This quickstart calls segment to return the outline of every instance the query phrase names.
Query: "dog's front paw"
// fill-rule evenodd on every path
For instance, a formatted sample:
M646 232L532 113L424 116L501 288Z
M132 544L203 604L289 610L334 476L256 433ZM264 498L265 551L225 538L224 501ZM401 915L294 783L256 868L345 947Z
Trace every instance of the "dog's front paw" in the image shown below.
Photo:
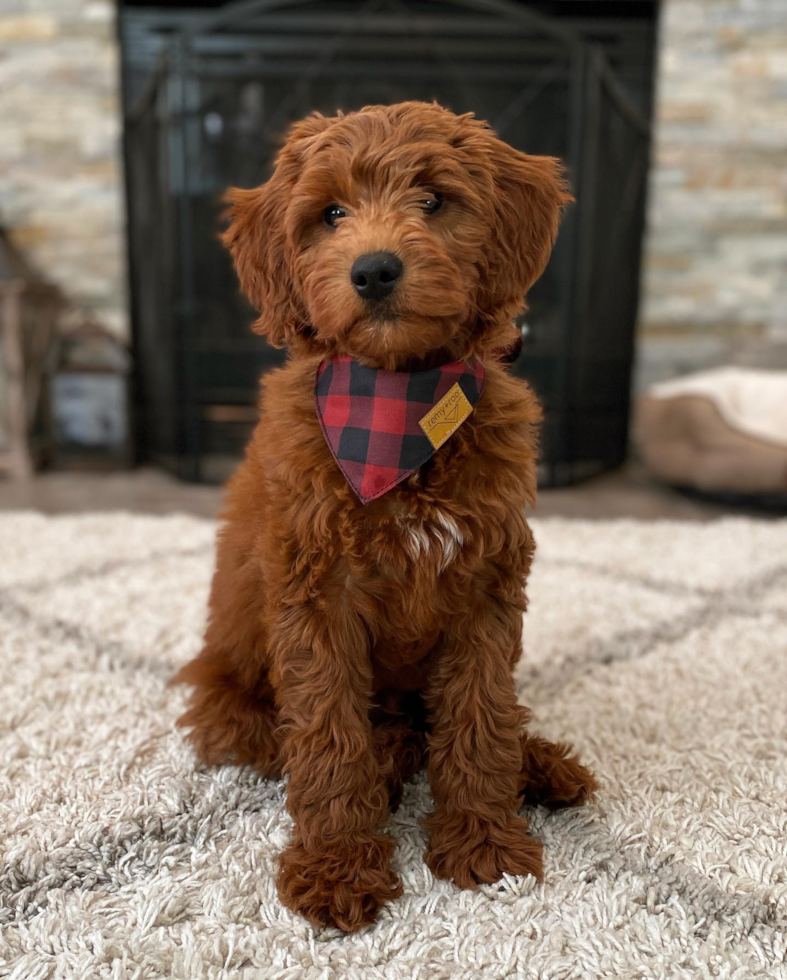
M526 821L507 813L492 823L472 814L454 812L436 811L426 820L430 833L429 846L424 859L436 877L452 880L461 888L474 888L479 884L491 884L499 880L504 873L521 876L532 875L541 881L543 877L542 844L528 834Z
M348 838L340 843L307 848L297 838L281 855L277 884L280 897L283 903L317 925L334 925L347 932L352 932L375 920L379 907L402 894L401 883L389 867L395 843L390 837L380 834Z

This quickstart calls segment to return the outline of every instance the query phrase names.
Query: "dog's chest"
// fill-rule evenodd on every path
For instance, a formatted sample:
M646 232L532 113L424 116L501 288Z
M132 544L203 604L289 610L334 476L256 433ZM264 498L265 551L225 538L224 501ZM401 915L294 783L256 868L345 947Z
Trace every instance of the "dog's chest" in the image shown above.
M377 639L373 653L373 664L376 676L384 676L397 686L404 686L421 675L413 674L410 680L400 673L414 670L433 649L446 625L445 619L458 614L459 610L452 608L458 594L455 579L466 544L465 535L459 520L447 510L430 507L428 514L399 514L389 532L387 548L376 568L384 583L377 609L376 633Z
M395 523L400 546L407 558L414 563L424 562L443 570L453 563L460 555L465 542L463 533L457 520L447 511L439 509L433 509L429 516L405 515L398 518Z
M378 503L356 527L351 544L353 558L348 584L364 615L372 618L375 640L372 658L376 678L383 677L398 687L411 682L399 672L414 669L432 651L449 622L459 615L465 603L462 571L468 551L473 548L472 529L465 518L452 512L450 506L403 498L389 500L384 507Z

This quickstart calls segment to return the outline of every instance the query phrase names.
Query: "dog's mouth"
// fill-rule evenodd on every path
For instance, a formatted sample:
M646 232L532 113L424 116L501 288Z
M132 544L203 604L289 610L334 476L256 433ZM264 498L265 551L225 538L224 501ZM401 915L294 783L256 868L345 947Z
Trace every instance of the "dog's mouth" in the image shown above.
M367 324L373 327L378 326L384 326L400 322L402 318L402 313L392 310L380 310L366 317Z
M354 318L353 327L361 330L365 333L370 334L393 327L405 327L411 317L409 313L398 304L388 301L384 301L369 309L364 309Z

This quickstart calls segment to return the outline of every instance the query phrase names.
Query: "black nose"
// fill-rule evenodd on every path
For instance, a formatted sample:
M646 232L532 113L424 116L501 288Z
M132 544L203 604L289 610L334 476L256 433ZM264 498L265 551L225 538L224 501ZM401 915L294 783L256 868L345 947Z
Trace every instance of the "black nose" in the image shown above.
M361 255L354 263L351 270L350 278L357 292L363 299L371 301L378 301L390 294L394 289L403 269L402 263L398 257L389 252L382 251Z

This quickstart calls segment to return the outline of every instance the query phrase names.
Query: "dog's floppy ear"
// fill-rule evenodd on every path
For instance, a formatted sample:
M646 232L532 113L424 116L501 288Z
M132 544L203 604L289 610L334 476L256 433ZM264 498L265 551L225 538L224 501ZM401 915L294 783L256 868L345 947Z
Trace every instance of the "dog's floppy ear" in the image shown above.
M248 190L233 188L227 194L225 199L229 205L226 216L230 223L221 240L232 255L242 290L261 315L254 325L254 331L265 336L272 345L279 347L291 344L305 325L304 314L298 304L298 293L292 278L292 265L286 238L285 217L290 195L300 173L304 154L314 139L332 123L333 119L314 114L291 127L284 144L277 157L274 171L270 179L260 187Z
M568 187L562 162L558 158L530 155L516 150L496 138L492 154L492 177L495 187L491 225L492 240L480 306L488 311L508 305L521 308L526 293L543 272L552 251L564 207L573 200Z

